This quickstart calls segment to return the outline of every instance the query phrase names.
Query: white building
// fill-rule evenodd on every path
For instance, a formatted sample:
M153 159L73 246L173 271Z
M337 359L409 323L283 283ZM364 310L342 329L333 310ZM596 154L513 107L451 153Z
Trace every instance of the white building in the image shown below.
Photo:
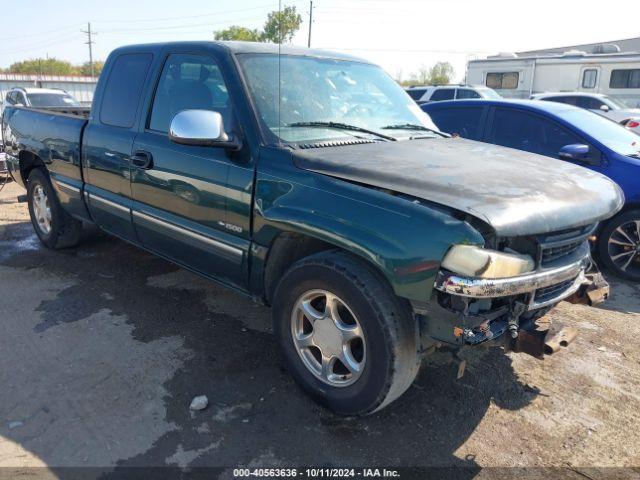
M470 84L483 84L494 89L505 97L516 98L526 98L535 93L571 91L580 91L606 94L619 99L631 106L640 106L640 38L624 40L624 49L617 43L598 44L573 46L562 52L563 48L515 53L505 53L484 59L472 60L467 64L466 82ZM627 50L636 47L637 51Z
M65 90L84 105L90 105L92 101L95 88L97 81L97 77L73 76L35 75L4 73L0 73L0 98L4 101L7 91L14 87L33 87L59 89Z

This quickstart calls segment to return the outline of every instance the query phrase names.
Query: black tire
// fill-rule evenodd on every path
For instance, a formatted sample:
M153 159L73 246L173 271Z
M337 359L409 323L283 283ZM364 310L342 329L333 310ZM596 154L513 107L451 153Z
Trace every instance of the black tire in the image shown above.
M276 288L273 304L273 315L274 331L291 374L297 382L314 400L338 414L349 415L367 415L381 409L403 394L413 382L420 368L419 341L419 330L408 302L396 296L384 278L371 267L347 253L336 251L328 251L307 257L294 264L286 273ZM330 385L317 378L302 361L294 344L291 326L293 311L297 301L304 293L318 289L326 290L342 299L358 319L366 339L366 362L361 374L353 384L338 387Z
M629 280L636 281L640 281L640 249L633 253L632 243L640 245L640 232L631 224L636 221L640 222L640 210L630 210L614 217L607 222L603 227L598 236L597 243L597 251L598 257L604 266L611 272L617 276ZM611 244L612 236L614 241L628 242L629 246L620 245L615 243ZM627 267L623 269L626 260L631 260ZM620 232L619 228L626 233L626 237ZM624 254L625 250L630 252L628 256ZM615 257L622 254L621 257Z
M27 200L31 221L35 231L41 242L47 247L53 249L58 249L72 247L78 244L82 231L82 222L70 216L61 206L47 174L44 170L37 168L32 170L28 178ZM50 226L50 230L46 231L40 226L37 220L34 205L34 193L38 188L42 188L48 200L51 215Z

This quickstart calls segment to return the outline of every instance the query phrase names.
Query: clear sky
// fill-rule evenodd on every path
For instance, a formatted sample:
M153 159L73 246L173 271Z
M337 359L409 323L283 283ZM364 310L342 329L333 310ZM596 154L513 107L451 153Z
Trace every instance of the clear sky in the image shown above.
M428 66L440 60L447 60L454 65L457 80L462 79L467 58L501 52L605 41L640 36L640 2L633 0L598 2L582 0L543 0L523 2L496 0L314 0L313 47L341 50L378 62L393 76L406 78L422 65ZM95 32L94 59L104 59L113 48L126 44L176 40L213 39L213 31L235 24L256 28L262 27L268 12L279 8L276 0L0 0L3 21L0 31L0 67L6 67L15 61L46 55L81 63L88 60L86 36L81 32L90 21ZM309 0L282 0L283 5L295 5L305 21L293 43L303 45L307 43Z

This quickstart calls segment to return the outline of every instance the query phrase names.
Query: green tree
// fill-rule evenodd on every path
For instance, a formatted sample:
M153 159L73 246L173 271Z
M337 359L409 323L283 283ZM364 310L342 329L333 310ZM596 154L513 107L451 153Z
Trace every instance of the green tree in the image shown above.
M262 34L256 29L251 29L241 26L233 25L226 29L220 30L215 32L215 40L223 40L227 41L231 40L246 41L250 41L257 42L262 41Z
M423 85L429 83L430 74L430 70L426 65L421 65L417 71L410 74L408 81L404 81L403 84L412 85Z
M42 59L44 58L36 58L14 63L10 66L8 71L12 73L29 74L63 75L71 75L75 73L75 69L70 62L65 61L54 58Z
M275 43L290 43L296 33L299 29L302 22L302 16L298 14L295 6L287 6L281 11L274 11L269 13L263 29L262 40Z
M418 70L410 74L408 80L403 80L399 83L404 86L417 85L445 85L451 83L454 74L454 70L452 66L449 62L437 62L436 64L430 67L423 65L420 66Z
M446 62L437 62L434 66L429 69L428 78L428 84L433 85L445 85L451 83L454 73L453 67L450 63L445 61Z
M87 76L91 76L91 66L89 62L86 62L79 66L75 68L75 73L79 75ZM95 76L99 76L104 66L104 61L93 61L93 71Z

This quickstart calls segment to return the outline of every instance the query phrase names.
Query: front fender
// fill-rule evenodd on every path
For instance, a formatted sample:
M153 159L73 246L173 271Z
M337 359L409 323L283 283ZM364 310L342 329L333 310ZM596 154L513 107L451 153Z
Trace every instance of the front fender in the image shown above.
M417 203L374 188L358 185L296 168L292 163L263 156L256 181L254 224L254 242L268 248L279 234L287 232L305 235L325 242L355 254L375 266L387 279L397 295L411 300L425 302L430 299L434 283L442 258L451 245L461 243L483 245L484 239L471 225L455 218L446 209Z

